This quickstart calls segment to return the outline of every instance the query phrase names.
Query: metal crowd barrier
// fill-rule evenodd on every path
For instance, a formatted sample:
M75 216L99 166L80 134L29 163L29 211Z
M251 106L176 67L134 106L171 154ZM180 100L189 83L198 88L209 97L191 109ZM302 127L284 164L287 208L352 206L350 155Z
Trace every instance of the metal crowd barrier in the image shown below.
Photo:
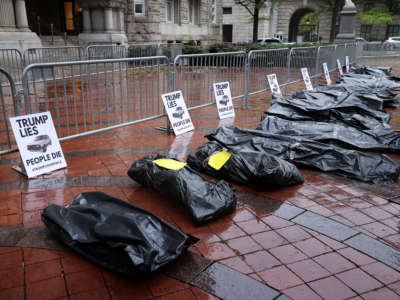
M129 45L128 50L128 57L139 57L154 56L159 55L168 57L172 62L178 55L182 55L182 44L178 43L159 43L155 44L135 44Z
M25 65L22 53L17 49L9 48L2 48L4 49L0 49L0 66L10 74L16 81L20 81L22 77L22 72ZM0 81L1 85L8 84L9 84L9 80L2 76L2 80Z
M214 104L213 83L220 82L229 81L231 89L232 99L245 98L246 64L247 55L243 50L238 52L214 53L186 55L177 56L174 61L174 90L182 90L188 108L196 108Z
M288 64L287 80L285 86L286 86L285 90L285 94L288 94L290 85L303 81L302 77L301 68L307 68L311 78L316 75L316 66L318 47L301 47L299 48L292 48L289 55Z
M346 51L345 52L345 56L348 56L351 64L355 63L357 60L356 53L357 55L357 43L346 43L346 48L345 46Z
M319 47L318 46L316 63L314 76L317 76L323 73L323 69L322 65L323 63L327 63L327 64L329 71L333 71L337 68L337 64L336 60L337 56L335 55L336 51L336 47L337 46L333 45L331 46L323 46Z
M346 44L339 44L337 45L336 46L336 59L339 59L341 63L342 66L345 66L346 47Z
M1 103L0 108L0 154L6 153L10 151L15 145L15 140L11 132L11 127L9 122L9 118L16 116L20 114L19 109L19 104L17 100L17 96L14 82L12 76L4 69L0 67L0 76L1 82L6 82L7 80L8 84L4 86L0 85L0 99Z
M82 48L78 46L56 46L52 47L47 47L29 48L24 51L24 61L26 66L33 63L63 62L72 61L77 61L85 59L85 56Z
M398 44L387 42L369 42L365 43L361 43L359 46L363 48L360 52L362 52L361 57L364 58L374 58L395 57L400 56L400 45Z
M289 47L282 49L254 50L249 52L248 56L247 77L247 96L250 95L263 92L267 90L266 78L266 74L270 74L275 73L277 76L278 82L282 87L287 81L288 70L288 66L290 51Z
M97 132L163 116L164 110L161 101L161 94L166 93L170 90L168 79L169 69L168 57L162 56L155 57L114 59L35 64L30 65L23 71L23 81L26 113L34 113L42 111L51 111L58 135L62 140ZM52 69L53 77L44 77L39 80L35 79L35 74L47 69ZM58 78L53 74L60 74L65 76Z
M24 102L22 107L17 105L15 87L10 74L1 76L3 82L7 82L10 90L6 93L2 89L3 129L5 133L3 144L10 147L7 123L8 115L34 113L47 110L51 111L59 137L65 139L165 116L160 94L182 89L189 110L214 104L213 82L229 81L233 99L241 99L242 107L248 108L248 96L269 90L267 87L266 74L276 73L281 86L286 86L286 94L290 84L302 82L301 68L306 67L311 77L316 77L322 74L321 63L326 62L331 72L336 69L336 59L340 59L343 65L347 54L353 64L359 57L361 46L354 44L250 51L248 55L244 52L215 53L184 55L178 55L172 63L166 56L161 56L58 62L36 63L27 66L22 75L22 81L24 89ZM127 55L126 46L104 45L94 45L87 48L87 54L93 58L98 54L106 56ZM33 51L26 50L26 56L33 55ZM53 53L57 52L56 47L49 47ZM45 49L34 52L44 54Z
M126 46L122 45L88 45L85 50L86 58L90 60L95 59L95 60L100 59L110 59L127 58L128 56L128 49Z

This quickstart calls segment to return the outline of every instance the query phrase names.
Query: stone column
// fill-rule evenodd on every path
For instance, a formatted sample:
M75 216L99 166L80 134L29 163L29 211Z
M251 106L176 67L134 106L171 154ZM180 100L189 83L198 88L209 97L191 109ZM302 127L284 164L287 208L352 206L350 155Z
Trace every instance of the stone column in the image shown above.
M83 8L83 23L84 31L79 34L79 38L84 44L97 43L127 44L127 37L125 33L125 25L124 14L128 0L75 0L79 6ZM128 2L133 2L132 0Z
M31 31L28 24L26 12L25 1L23 0L0 0L0 48L16 48L22 51L28 48L35 48L41 46L41 42L37 34Z
M265 17L267 18L264 22L264 37L271 37L271 2L269 1L266 2Z
M126 32L125 31L124 14L124 10L122 9L121 8L118 12L119 16L119 20L118 24L119 26L118 30L122 33Z
M15 3L16 22L17 27L21 29L24 29L29 30L29 28L26 11L25 0L15 0L14 5Z
M14 10L13 1L11 0L0 0L0 27L4 26L9 27L15 27L15 23Z
M272 24L272 34L276 34L277 33L278 21L278 12L279 8L278 4L275 3L273 7L273 11Z
M87 33L91 32L92 28L91 24L90 9L88 8L84 8L83 11L83 32Z
M105 26L105 32L112 32L114 30L113 25L113 13L112 8L104 8Z

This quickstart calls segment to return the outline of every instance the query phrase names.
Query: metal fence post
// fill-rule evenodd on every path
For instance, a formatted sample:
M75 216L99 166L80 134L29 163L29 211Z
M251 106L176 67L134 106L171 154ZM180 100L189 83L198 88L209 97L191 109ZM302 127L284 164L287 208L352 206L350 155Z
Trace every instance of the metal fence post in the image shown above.
M320 45L317 49L316 62L315 67L314 78L315 76L314 81L314 85L317 86L318 86L318 78L320 63L320 51L321 47Z
M173 70L171 74L170 67L170 61L168 58L168 92L172 92L176 90L176 69L175 60L174 58L173 65ZM173 131L168 116L166 116L166 129L168 133ZM165 113L167 112L164 109Z
M244 90L243 94L244 94L242 103L241 107L242 109L245 107L245 109L248 109L249 91L249 83L250 77L249 79L250 73L250 68L249 66L250 62L250 58L252 54L252 51L250 51L248 55L247 55L245 59L244 70ZM244 104L243 102L245 102L245 106L242 104Z
M293 48L291 48L288 55L287 64L287 78L285 90L285 95L289 94L288 93L288 87L290 82L291 62L291 58L293 50Z
M334 53L335 55L333 57L334 63L338 69L337 62L338 57L337 50L338 46L336 43L334 46Z
M22 81L24 98L25 104L25 112L26 114L30 114L31 112L31 107L29 95L29 84L28 71L31 69L28 67L24 69L22 75ZM34 65L36 65L35 63Z
M10 150L11 149L11 145L10 130L8 125L8 121L7 110L4 97L3 88L0 84L0 93L1 107L3 114L3 121L4 123L7 136L7 141L9 149ZM1 68L0 69L0 74L1 74L6 77L10 84L11 92L12 99L14 107L14 111L16 114L17 110L17 104L15 100L16 93L15 86L14 82L11 76L5 69ZM4 151L0 151L1 154Z

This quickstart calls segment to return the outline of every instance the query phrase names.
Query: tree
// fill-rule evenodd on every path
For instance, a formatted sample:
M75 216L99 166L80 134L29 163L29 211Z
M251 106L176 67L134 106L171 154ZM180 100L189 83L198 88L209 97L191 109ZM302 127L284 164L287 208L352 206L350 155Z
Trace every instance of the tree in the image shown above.
M381 3L385 5L388 10L384 10L373 8L367 12L359 14L360 19L370 24L379 24L391 22L392 14L395 10L399 11L399 0L384 0L381 2L374 0L353 0L353 3L358 6L363 5L376 5L377 3ZM338 20L339 14L345 4L345 0L322 0L314 2L313 7L317 14L323 13L323 12L327 13L331 12L331 21L330 36L329 41L333 42L335 38L335 29L336 21Z
M388 24L392 23L393 19L393 14L400 13L400 0L385 0L381 2L387 7L383 8L379 8L373 7L366 11L360 13L359 16L360 20L368 24ZM374 0L358 0L357 3L361 2L361 3L365 4L370 7L374 5Z
M335 36L335 27L339 14L343 7L345 3L345 0L322 0L315 2L312 6L314 9L316 14L318 15L322 13L327 13L331 12L331 24L329 40L331 43L334 42Z
M302 33L311 32L313 27L313 26L318 25L319 21L317 14L315 12L311 12L309 13L308 13L302 17L299 23L299 32Z
M360 20L368 24L388 24L392 23L393 19L393 17L392 13L388 10L381 9L375 8L373 8L365 12L361 12L359 15Z
M256 42L258 38L258 27L260 19L267 19L264 17L265 18L260 18L259 14L261 9L265 8L266 6L266 2L270 2L271 4L272 5L276 3L280 3L281 0L269 0L271 1L265 0L235 0L235 3L242 6L243 7L248 11L252 18L253 24L253 34L252 38L253 42Z

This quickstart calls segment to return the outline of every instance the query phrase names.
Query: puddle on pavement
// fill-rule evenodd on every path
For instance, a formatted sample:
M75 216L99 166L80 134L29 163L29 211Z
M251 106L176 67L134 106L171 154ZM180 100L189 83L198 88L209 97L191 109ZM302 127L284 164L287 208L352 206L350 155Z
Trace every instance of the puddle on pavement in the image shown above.
M261 196L259 195L244 191L236 191L236 195L238 203L242 205L250 207L258 211L268 214L272 213L278 209L284 202L270 198Z

